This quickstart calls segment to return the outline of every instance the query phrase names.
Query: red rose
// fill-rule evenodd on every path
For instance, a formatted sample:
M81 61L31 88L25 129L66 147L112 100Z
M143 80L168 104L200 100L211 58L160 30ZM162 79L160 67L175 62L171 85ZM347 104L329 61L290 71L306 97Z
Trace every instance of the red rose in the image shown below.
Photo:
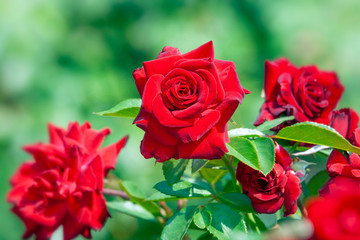
M99 149L106 135L110 134L110 129L106 128L98 131L91 129L91 125L87 122L81 126L76 122L70 123L67 130L49 124L50 143L41 143L25 146L24 150L31 154L34 159L22 164L10 180L12 189L7 196L7 201L14 204L12 211L24 222L26 229L23 237L28 238L35 234L37 239L49 239L52 234L59 226L63 224L64 239L71 239L80 234L87 238L91 238L90 229L100 230L109 214L106 207L105 199L102 193L103 187L103 179L109 170L114 168L118 154L127 141L127 137L112 145Z
M181 54L177 48L165 47L156 59L143 63L143 67L135 70L133 74L138 91L142 98L142 104L139 114L133 122L146 132L141 143L141 152L145 158L155 157L160 162L175 158L194 158L217 159L222 157L227 151L225 143L229 141L227 133L227 123L230 118L248 91L241 86L237 76L233 62L214 59L214 51L212 42L209 42L185 54Z
M300 179L296 176L294 171L290 169L291 159L289 154L278 144L276 144L275 151L275 164L273 169L266 177L260 172L249 167L241 162L239 162L236 174L237 180L241 183L243 190L249 197L255 210L260 213L274 213L279 210L284 203L285 211L284 215L287 216L295 213L297 209L297 200L301 193Z
M360 239L360 186L359 182L349 178L341 178L341 177L334 181L334 185L336 185L329 194L324 197L320 197L313 199L305 205L307 206L308 217L314 227L314 236L310 239L317 240L356 240Z
M330 126L336 130L345 138L353 142L353 134L354 130L358 127L359 119L359 117L357 113L352 109L348 108L344 108L333 112L331 121Z
M254 123L255 126L262 124L265 120L269 121L282 116L294 116L295 118L291 123L309 121L316 122L328 125L331 119L331 113L335 108L341 96L344 89L334 72L327 72L318 70L316 66L307 66L299 68L292 65L287 59L281 58L272 62L265 61L265 80L264 85L266 100L261 109L258 117ZM274 130L279 130L280 128L291 124L286 123Z

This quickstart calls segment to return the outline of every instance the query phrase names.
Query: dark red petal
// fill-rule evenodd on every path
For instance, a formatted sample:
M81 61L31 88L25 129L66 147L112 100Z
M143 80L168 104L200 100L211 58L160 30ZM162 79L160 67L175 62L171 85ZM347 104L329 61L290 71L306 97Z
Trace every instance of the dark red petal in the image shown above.
M213 43L214 42L210 41L193 50L189 52L182 55L184 58L191 59L210 58L214 58L214 52Z
M178 119L173 116L173 115L165 105L165 104L160 94L157 94L153 101L153 105L152 106L154 115L160 123L162 125L166 127L187 127L192 125L194 121L193 119L185 120Z
M141 142L140 150L142 155L146 158L149 158L154 157L159 162L163 162L172 158L178 159L179 158L178 153L178 147L176 146L171 146L163 144L157 141L148 134L146 132L143 139Z
M178 146L179 148L179 157L187 159L194 158L202 158L211 160L212 159L219 159L228 151L225 144L225 132L220 130L216 127L214 127L198 141L191 142L187 143L180 142Z
M188 143L190 142L197 141L202 137L212 128L217 124L220 118L220 112L219 112L215 110L206 110L199 119L193 126L181 128L175 132L177 136L183 143Z
M297 68L293 65L286 59L285 58L281 58L271 62L269 61L265 61L265 73L264 88L266 97L266 101L276 101L276 98L279 93L279 87L277 84L279 78L281 74L285 73L289 73L291 77L293 73L296 72Z
M127 136L126 136L122 138L122 139L115 143L100 149L99 151L99 155L101 156L103 163L104 169L104 173L106 177L107 173L110 169L114 169L116 164L117 158L120 152L127 142L129 137Z
M181 53L178 48L173 47L169 46L165 46L159 54L157 58L157 59L160 58L172 56L177 55L181 55Z
M141 108L148 112L148 113L152 113L153 111L152 106L155 96L161 92L161 83L164 78L163 76L159 75L155 75L150 78L149 79L146 84L145 87L142 97L142 104Z
M161 143L166 145L170 145L173 146L177 144L178 140L179 139L172 135L167 131L167 128L161 125L155 117L144 111L140 110L140 112L134 121L134 122L138 127L142 129L147 133L149 134L155 139Z
M286 170L290 168L291 160L291 158L288 152L282 147L279 144L275 143L275 156L276 162L280 163Z
M252 201L252 205L256 212L257 211L259 213L266 213L268 214L277 212L281 207L283 205L284 199L285 198L280 197L278 198L273 200L267 201Z
M347 176L351 175L350 170L351 172L351 167L346 157L339 151L335 149L331 152L331 153L328 159L327 166L327 170L328 170L330 174L344 175Z
M244 89L241 85L234 67L228 67L220 74L224 74L223 78L222 83L225 93L225 99L229 98L238 100L241 103L245 95Z
M349 140L352 135L354 131L358 126L359 121L359 117L357 113L352 109L348 108L344 108L333 112L332 118L330 126L336 130L345 138Z
M285 210L284 215L285 217L291 215L295 213L297 209L297 201L300 196L301 192L301 190L300 179L296 176L290 171L287 174L288 179L285 190L284 199L284 204Z
M178 60L182 59L182 56L174 55L176 56L173 56L162 58L157 59L145 62L143 64L147 79L149 79L152 75L159 74L164 76L172 70L175 64Z
M227 68L229 67L233 67L235 70L235 66L234 62L225 60L214 59L213 61L216 67L217 71L219 75ZM220 79L222 80L221 76Z
M134 70L132 74L135 81L136 86L138 91L140 95L141 96L142 96L147 79L146 76L143 66L142 68L138 68Z

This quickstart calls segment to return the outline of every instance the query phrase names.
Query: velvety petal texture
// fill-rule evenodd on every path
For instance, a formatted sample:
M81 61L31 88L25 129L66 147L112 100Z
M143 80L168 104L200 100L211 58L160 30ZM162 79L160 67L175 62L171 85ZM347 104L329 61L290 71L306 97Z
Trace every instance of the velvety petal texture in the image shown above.
M114 168L118 154L127 142L127 136L116 143L100 149L100 147L105 137L110 133L110 129L94 130L87 121L82 126L76 122L71 122L66 130L49 123L50 143L40 143L24 146L24 150L33 156L33 160L23 163L9 181L13 187L7 196L7 201L14 204L12 211L24 222L26 229L23 237L28 238L35 234L36 239L49 239L54 231L62 224L65 239L72 239L80 234L87 238L91 238L90 229L100 230L109 215L104 197L102 193L103 187L103 180L109 170Z
M133 74L137 88L142 99L142 104L139 114L133 122L146 132L140 147L141 152L145 158L155 157L158 162L163 162L172 158L194 158L217 159L222 157L227 151L226 142L228 142L227 123L248 91L242 87L235 70L234 62L215 59L213 45L211 41L183 55L177 48L166 46L157 58L143 63L143 67L135 70Z
M265 176L260 172L249 167L241 162L238 163L236 174L236 178L241 184L244 193L248 195L252 203L253 208L260 213L276 213L284 204L285 216L291 215L295 213L297 209L297 201L301 193L300 179L296 176L294 171L290 169L291 159L289 154L280 145L276 144L275 151L275 162L273 170L266 176Z
M271 62L265 61L265 79L264 83L265 95L265 102L261 108L260 113L254 123L256 127L264 122L272 120L282 116L295 116L294 120L282 124L273 130L277 131L284 127L297 122L311 121L328 125L331 120L332 112L336 107L339 100L343 92L344 88L340 83L335 73L318 70L316 66L306 66L299 68L294 65L284 58L281 58Z

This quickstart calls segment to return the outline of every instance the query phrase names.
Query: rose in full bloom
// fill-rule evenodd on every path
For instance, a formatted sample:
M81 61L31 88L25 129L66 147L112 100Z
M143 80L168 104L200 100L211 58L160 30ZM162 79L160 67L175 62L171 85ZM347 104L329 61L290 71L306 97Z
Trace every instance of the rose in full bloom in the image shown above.
M281 125L273 130L278 130L283 127L298 122L310 121L328 125L331 119L331 112L335 109L344 89L334 72L329 72L321 71L315 66L306 66L299 68L290 63L287 59L281 58L272 62L268 61L265 62L265 80L264 84L265 94L265 102L262 106L258 117L254 123L256 127L264 122L272 120L282 116L295 116L294 120Z
M311 200L305 205L308 213L308 218L312 223L314 227L314 232L312 240L355 240L360 239L360 185L358 181L350 178L340 178L335 179L331 192L323 197L319 197Z
M284 204L285 210L284 216L287 216L295 213L297 209L297 201L301 193L300 179L290 167L291 161L290 155L278 144L276 144L275 151L275 162L273 170L266 176L265 176L260 172L249 167L241 162L238 165L236 175L237 180L241 183L244 193L248 195L252 203L253 208L260 213L274 213L280 209Z
M227 123L230 118L248 91L241 86L233 62L215 59L213 45L211 41L183 55L177 48L165 47L156 59L142 63L143 67L135 70L133 74L138 91L142 98L142 105L139 113L134 122L138 127L144 130L145 134L140 147L142 155L146 158L154 157L160 162L175 158L194 158L217 159L222 157L227 151L225 143L229 141L227 133Z
M26 229L23 237L28 238L35 234L36 239L49 239L53 232L62 224L65 239L71 239L80 234L87 238L91 238L90 229L100 230L109 215L104 197L102 193L103 187L103 180L109 170L114 168L118 154L127 141L127 136L116 143L103 148L99 148L106 135L110 134L110 129L106 128L98 131L91 129L91 125L87 122L80 126L77 122L69 123L67 130L49 124L50 143L39 143L25 146L24 150L32 155L33 159L22 164L12 177L10 181L12 188L7 197L7 201L14 204L12 211L24 222Z
M349 154L346 152L343 153L338 150L334 149L329 156L327 164L327 169L329 173L330 178L326 184L322 188L319 192L321 196L323 196L329 193L334 185L333 183L338 177L347 178L358 179L360 182L360 156L354 153ZM352 137L353 136L355 146L360 147L360 129L358 128L353 131Z
M358 128L359 118L359 117L356 111L350 108L344 108L333 112L331 122L330 121L330 126L336 130L345 138L352 142L354 141L354 137L353 134L355 129Z

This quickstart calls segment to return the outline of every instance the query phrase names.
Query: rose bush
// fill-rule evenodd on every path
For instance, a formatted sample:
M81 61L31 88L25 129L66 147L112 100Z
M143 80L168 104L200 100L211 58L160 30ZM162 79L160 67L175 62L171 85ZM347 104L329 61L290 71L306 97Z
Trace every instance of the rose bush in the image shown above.
M312 223L314 227L314 233L311 239L316 240L335 240L339 239L344 240L353 240L360 239L360 209L359 205L360 199L360 182L350 178L344 178L340 177L333 181L332 190L323 197L319 197L311 200L307 203L308 218Z
M292 121L284 124L273 130L278 130L283 127L298 122L311 121L329 125L331 118L331 112L335 109L344 89L334 72L329 72L321 71L315 66L306 66L299 68L291 64L286 58L281 58L271 62L265 61L265 79L264 83L265 97L265 102L262 106L259 115L253 124L257 126L261 124L265 121L269 121L282 116L293 116L296 118Z
M109 170L114 168L118 154L127 141L127 136L116 143L103 148L99 149L106 135L110 134L110 129L106 128L98 131L90 128L92 127L87 121L81 126L76 122L70 124L66 130L49 124L50 143L39 143L25 146L24 150L33 156L33 160L23 163L10 180L12 188L7 197L7 201L14 204L12 211L24 222L26 229L23 237L28 238L35 234L36 239L49 239L53 232L62 224L65 239L71 239L80 234L87 238L91 238L90 229L100 230L109 215L106 206L106 202L102 193L103 187L103 180Z
M146 132L141 143L141 152L145 158L155 157L160 162L175 158L194 158L217 159L222 157L227 151L225 143L229 141L227 131L227 123L230 118L248 91L241 86L233 62L220 60L214 58L213 42L209 42L185 54L181 54L177 48L165 47L156 59L143 63L143 67L135 70L133 74L137 88L142 99L142 104L139 114L133 122Z
M259 213L274 213L280 209L283 204L285 208L284 217L295 213L297 209L297 200L301 193L300 179L290 167L291 161L290 155L278 144L276 144L275 151L275 162L273 170L266 176L260 172L253 169L241 162L238 163L236 174L237 180L241 183L243 191L248 195L252 203L253 208Z

